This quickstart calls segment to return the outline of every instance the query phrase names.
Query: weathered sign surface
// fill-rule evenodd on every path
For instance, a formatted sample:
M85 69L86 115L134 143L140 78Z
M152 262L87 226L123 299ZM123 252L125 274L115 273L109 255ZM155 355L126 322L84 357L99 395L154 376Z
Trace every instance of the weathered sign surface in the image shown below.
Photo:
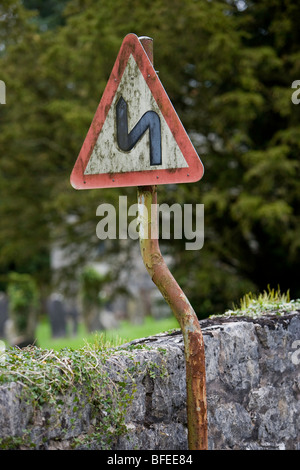
M151 63L138 37L128 33L123 42L108 82L83 145L71 175L71 185L77 189L86 189L108 187L137 186L199 181L203 174L203 166Z

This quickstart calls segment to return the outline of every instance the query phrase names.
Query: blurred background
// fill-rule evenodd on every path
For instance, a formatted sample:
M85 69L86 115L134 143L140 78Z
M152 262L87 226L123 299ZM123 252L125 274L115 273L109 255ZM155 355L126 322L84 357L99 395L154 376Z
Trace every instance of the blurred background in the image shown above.
M300 186L299 173L300 131L300 106L292 102L292 83L300 78L300 3L287 0L153 0L149 1L125 0L104 1L100 0L2 0L0 6L0 79L6 84L6 104L0 104L0 335L10 344L24 345L32 341L43 347L77 345L97 332L118 335L127 340L178 326L165 302L151 281L143 265L137 240L99 240L96 235L96 209L100 203L112 203L117 209L119 195L128 196L128 205L136 202L136 188L107 189L75 191L69 183L70 175L110 74L123 39L129 32L154 38L154 65L167 92L205 167L204 177L198 183L158 186L158 203L205 204L205 242L200 251L185 251L185 240L161 240L161 249L170 262L171 269L200 318L222 313L246 293L263 291L267 286L289 290L292 299L300 296L299 274L300 248Z

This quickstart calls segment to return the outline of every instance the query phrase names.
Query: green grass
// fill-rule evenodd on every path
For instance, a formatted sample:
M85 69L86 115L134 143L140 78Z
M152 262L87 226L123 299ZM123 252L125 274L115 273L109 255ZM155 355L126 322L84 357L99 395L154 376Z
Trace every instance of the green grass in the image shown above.
M64 338L54 339L51 336L51 331L49 323L45 321L40 322L37 329L37 345L43 349L50 349L59 350L63 348L67 348L78 349L86 345L87 343L104 342L113 346L120 345L135 339L149 336L179 327L177 320L173 317L157 320L150 317L147 317L142 325L134 325L127 321L122 322L119 328L114 330L100 331L90 334L86 330L83 324L79 325L77 336L73 337L70 335Z

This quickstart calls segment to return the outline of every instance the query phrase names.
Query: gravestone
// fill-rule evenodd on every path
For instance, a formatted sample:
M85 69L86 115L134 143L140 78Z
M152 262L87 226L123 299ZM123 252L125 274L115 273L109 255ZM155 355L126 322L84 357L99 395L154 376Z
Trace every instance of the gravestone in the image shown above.
M0 293L0 338L4 338L5 336L5 323L7 322L8 318L8 299L5 293L1 292Z
M67 312L64 303L64 299L62 295L57 293L52 293L47 302L47 312L48 312L51 329L52 337L55 338L65 337L67 333Z
M119 327L119 323L114 312L110 306L107 306L103 309L102 309L99 316L100 320L101 329L103 330L107 330L116 329Z

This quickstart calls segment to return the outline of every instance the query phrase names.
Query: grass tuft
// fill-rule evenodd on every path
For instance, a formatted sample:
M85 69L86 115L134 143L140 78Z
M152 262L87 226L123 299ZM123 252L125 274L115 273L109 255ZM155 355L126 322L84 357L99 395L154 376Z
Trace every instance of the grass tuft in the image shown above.
M257 295L250 292L241 298L239 305L233 305L233 309L227 311L221 316L243 316L255 318L264 315L276 315L281 316L287 313L300 310L300 299L296 300L291 300L289 290L285 293L281 293L279 285L277 289L278 290L272 289L268 285L268 290L265 290ZM216 318L218 315L213 315L209 318Z

